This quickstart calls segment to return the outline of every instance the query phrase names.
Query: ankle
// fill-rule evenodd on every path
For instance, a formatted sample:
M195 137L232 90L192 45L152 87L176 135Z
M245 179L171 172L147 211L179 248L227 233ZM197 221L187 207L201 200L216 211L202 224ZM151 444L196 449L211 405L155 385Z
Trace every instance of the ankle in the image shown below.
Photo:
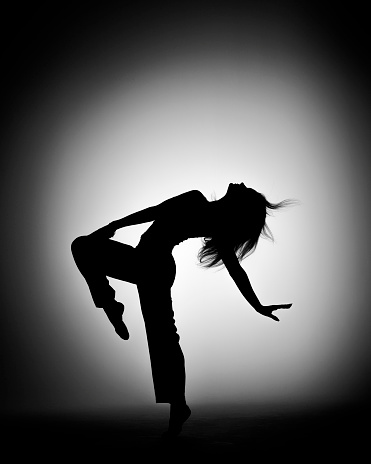
M182 397L180 397L174 400L169 404L172 406L185 406L186 404L186 400L184 396Z

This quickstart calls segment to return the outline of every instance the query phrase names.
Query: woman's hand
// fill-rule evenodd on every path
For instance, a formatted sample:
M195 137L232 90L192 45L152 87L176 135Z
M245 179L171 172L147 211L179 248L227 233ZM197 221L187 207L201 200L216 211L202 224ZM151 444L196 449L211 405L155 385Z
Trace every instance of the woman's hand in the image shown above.
M95 238L104 239L108 239L113 237L117 229L113 221L107 225L103 227L98 229L91 234L90 233L90 237Z
M264 306L262 305L258 308L256 308L256 311L261 314L272 319L276 321L280 321L279 320L276 316L272 314L272 312L277 310L278 309L288 309L293 305L291 304L283 304L279 305L274 305Z

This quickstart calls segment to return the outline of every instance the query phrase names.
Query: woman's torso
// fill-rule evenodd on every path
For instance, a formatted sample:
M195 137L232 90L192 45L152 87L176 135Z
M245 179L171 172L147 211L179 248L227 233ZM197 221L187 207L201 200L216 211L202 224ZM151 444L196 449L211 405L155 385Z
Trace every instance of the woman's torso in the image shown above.
M171 251L176 245L189 238L199 237L208 235L209 222L208 219L208 209L209 203L200 191L191 191L169 200L164 203L164 208L160 215L142 235L137 248L147 252L151 251L156 253L156 251L161 253L165 250Z

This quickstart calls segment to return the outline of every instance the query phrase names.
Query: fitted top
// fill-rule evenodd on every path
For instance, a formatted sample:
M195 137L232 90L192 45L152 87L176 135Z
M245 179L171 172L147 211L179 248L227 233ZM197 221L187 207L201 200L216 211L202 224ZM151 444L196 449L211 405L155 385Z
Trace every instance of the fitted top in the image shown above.
M142 235L138 247L142 249L147 246L152 250L159 247L159 252L165 248L172 250L176 245L189 238L205 236L205 229L204 225L206 212L206 208L209 203L202 193L196 190L192 190L178 196L165 201L157 207L159 212L158 216L152 224Z

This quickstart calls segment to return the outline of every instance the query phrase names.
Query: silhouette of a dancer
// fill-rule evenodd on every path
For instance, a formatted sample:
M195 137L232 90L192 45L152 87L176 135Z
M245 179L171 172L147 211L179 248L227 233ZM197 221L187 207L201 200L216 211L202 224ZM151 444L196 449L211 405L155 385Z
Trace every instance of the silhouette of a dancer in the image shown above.
M107 276L137 285L147 335L155 393L156 403L170 403L170 418L167 436L177 436L181 431L183 423L189 418L191 412L185 400L185 370L183 353L180 346L172 308L171 289L175 278L176 268L172 253L174 246L189 238L203 236L203 245L199 252L199 261L206 267L224 265L244 297L257 312L274 320L279 320L272 312L280 308L289 308L291 304L263 306L253 290L248 277L239 262L246 256L254 251L261 235L272 237L265 218L270 211L289 204L287 200L275 204L268 202L263 195L241 184L229 184L227 192L221 199L209 202L199 191L193 190L113 222L86 236L79 237L72 242L73 257L89 288L96 307L103 309L120 337L127 341L129 334L123 319L124 305L115 300L115 292L109 284ZM142 236L136 248L110 239L118 229L132 225L154 221Z

